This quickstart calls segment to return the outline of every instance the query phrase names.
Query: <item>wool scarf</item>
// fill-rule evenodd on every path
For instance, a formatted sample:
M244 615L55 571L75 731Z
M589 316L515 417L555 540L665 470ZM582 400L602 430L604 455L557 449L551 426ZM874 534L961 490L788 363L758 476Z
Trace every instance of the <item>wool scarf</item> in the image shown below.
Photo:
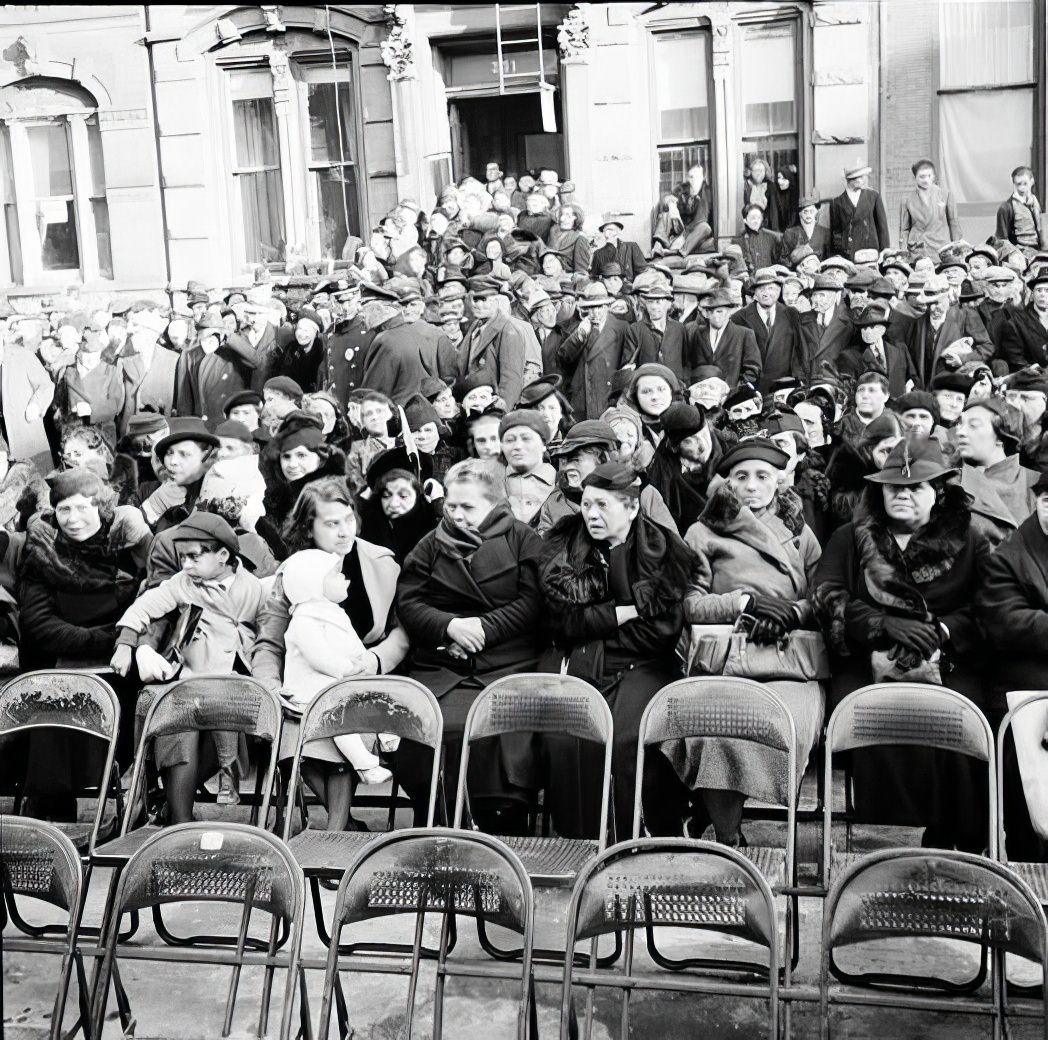
M452 559L467 560L487 541L503 536L510 530L514 522L514 517L508 503L503 502L495 505L476 529L464 528L455 524L445 515L437 529L436 537L437 545L444 554Z

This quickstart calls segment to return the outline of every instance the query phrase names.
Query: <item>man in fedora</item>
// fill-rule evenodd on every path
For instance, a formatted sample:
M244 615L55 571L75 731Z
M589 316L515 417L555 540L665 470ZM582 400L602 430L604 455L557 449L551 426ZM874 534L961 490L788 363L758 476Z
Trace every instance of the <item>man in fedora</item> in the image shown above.
M941 372L957 370L967 361L989 361L994 351L993 345L977 312L969 308L963 308L951 302L950 284L940 275L933 275L927 279L916 301L927 306L926 313L912 322L906 330L907 340L906 345L913 363L916 383L921 389L930 386L932 379Z
M684 325L668 316L673 300L673 291L662 284L651 284L640 292L641 307L644 313L642 317L628 326L625 338L624 356L628 363L639 365L650 363L660 363L670 368L681 382L685 384L686 335Z
M818 371L824 363L835 364L841 353L851 344L856 336L852 310L844 304L836 279L824 272L815 276L811 288L805 291L809 296L811 310L800 315L800 326L807 343L807 352L813 371Z
M999 356L1007 362L1010 370L1015 371L1031 364L1048 365L1048 267L1039 266L1026 282L1031 297L1025 307L1008 307L1006 319L999 324Z
M795 223L783 232L782 241L782 250L783 262L789 263L794 251L801 246L807 246L820 261L828 256L829 238L829 230L818 222L818 215L821 201L816 193L809 193L799 199Z
M570 381L569 399L577 418L596 418L605 410L612 385L612 377L622 366L627 324L611 314L609 309L613 300L602 283L595 283L586 288L576 304L582 320L557 350L557 361L562 371L568 374Z
M524 384L526 344L517 328L500 308L495 299L502 291L504 283L488 276L472 277L469 283L469 297L474 318L466 329L457 353L457 374L460 378L479 368L487 370L495 380L499 397L506 402L517 402Z
M623 279L630 282L649 265L636 242L623 240L624 224L613 214L605 213L599 229L605 240L605 244L593 251L590 266L591 277L598 278L606 264L616 263L620 266Z
M879 252L890 245L889 228L883 203L879 194L867 186L872 168L860 161L844 171L846 190L832 200L830 206L830 249L852 260L860 249L875 249Z
M840 353L835 362L835 367L840 374L856 380L865 372L877 372L887 377L890 397L897 398L908 392L915 380L912 358L904 346L886 339L892 316L890 308L882 301L873 301L849 321L851 327L857 329L861 338L861 345L848 344Z
M687 383L691 383L695 371L705 366L717 366L730 390L743 383L756 384L761 377L762 361L754 332L745 325L735 323L730 320L736 305L729 290L722 287L705 294L700 301L700 307L707 323L696 322L688 325Z
M780 303L781 287L777 273L768 267L757 271L751 284L753 299L751 303L734 314L731 319L734 323L750 329L754 333L762 360L762 372L758 389L763 393L769 391L773 381L785 376L793 376L803 381L808 378L810 368L805 340L801 332L799 312Z

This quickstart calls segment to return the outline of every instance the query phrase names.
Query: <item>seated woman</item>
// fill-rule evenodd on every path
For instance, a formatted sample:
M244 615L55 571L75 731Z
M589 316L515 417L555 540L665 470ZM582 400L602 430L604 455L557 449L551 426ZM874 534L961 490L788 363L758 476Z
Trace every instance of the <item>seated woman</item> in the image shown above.
M349 580L350 596L341 604L358 636L370 652L360 660L360 675L388 674L398 668L409 650L407 636L394 617L394 598L400 569L390 550L372 544L356 536L361 524L344 478L327 477L305 485L285 525L283 537L288 553L314 547L343 559L343 573ZM357 777L345 760L319 741L317 747L307 744L303 773L304 780L328 809L328 830L363 827L349 816ZM257 636L252 657L252 676L275 690L283 687L285 649L284 637L290 622L290 606L279 571L257 617ZM280 756L285 763L292 757L298 740L298 724L289 719L283 727Z
M454 792L465 717L479 690L497 678L535 670L539 654L542 608L537 574L543 549L540 537L511 514L502 466L489 461L467 460L452 466L445 478L444 517L436 530L425 536L405 562L398 586L398 614L413 648L408 674L428 687L439 700L444 720L445 792ZM485 827L511 834L521 823L512 810L520 807L523 791L535 788L529 740L504 740L479 745L470 763L474 818ZM432 758L415 743L403 741L396 754L397 776L415 803L417 821L425 804Z
M437 526L441 500L431 504L424 495L423 486L433 469L427 456L418 456L425 461L419 471L412 466L416 456L409 456L403 447L395 447L378 456L368 469L367 476L370 494L360 502L361 536L371 543L391 549L400 567L425 535Z
M869 683L900 680L941 683L981 704L984 700L980 657L984 644L976 623L973 601L982 565L991 552L987 538L974 527L963 489L951 480L957 471L948 466L935 439L911 443L904 440L892 450L880 471L869 476L862 514L831 535L813 583L815 605L830 636L834 701ZM946 752L916 748L871 748L851 753L855 808L860 822L925 827L924 846L980 850L986 845L986 794L976 782L978 764Z
M698 557L698 575L684 602L685 617L692 625L733 625L741 618L752 618L747 641L760 646L786 642L786 655L795 671L793 679L778 679L758 669L745 677L767 684L784 701L794 718L797 738L797 769L801 776L820 730L824 711L823 691L814 677L813 641L821 647L821 639L814 631L806 640L795 633L816 628L808 596L809 580L820 557L819 543L804 521L801 502L793 491L780 485L789 459L782 449L763 438L742 441L728 451L717 470L722 480L713 485L705 510L685 534L685 541ZM690 833L699 838L711 821L718 841L735 846L746 843L740 825L746 798L780 801L786 793L782 788L782 761L765 747L714 738L680 741L651 756L651 769L645 777L645 820L650 833L661 835L680 834L682 818L692 803Z
M21 609L21 667L25 670L55 667L63 660L104 668L112 653L118 619L136 596L151 533L137 508L116 505L116 494L96 472L77 468L54 475L49 498L53 511L30 520L18 578L17 598ZM77 750L66 736L42 730L32 737L25 795L33 800L35 816L76 819L72 792L83 782L96 782L100 772L101 749ZM123 710L117 761L125 766L131 762L136 684L107 676L120 698Z
M614 718L614 810L617 835L630 834L635 788L636 749L642 712L658 690L681 676L675 650L684 623L683 598L694 576L694 556L678 536L650 520L640 509L641 478L617 461L598 466L583 479L579 513L562 518L546 536L547 552L541 575L541 589L557 651L547 659L545 670L558 672L563 661L569 674L584 678L604 693ZM577 798L572 792L600 783L600 765L584 754L581 777L572 772L571 755L549 755L552 776L546 793L554 795L553 814L558 833L596 835L596 822L582 806L594 806L594 798Z

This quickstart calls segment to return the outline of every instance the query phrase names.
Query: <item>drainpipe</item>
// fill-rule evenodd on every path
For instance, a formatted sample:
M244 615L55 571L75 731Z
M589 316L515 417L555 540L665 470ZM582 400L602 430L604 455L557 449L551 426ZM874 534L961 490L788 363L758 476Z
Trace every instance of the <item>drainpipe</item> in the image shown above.
M158 107L155 74L155 66L152 51L150 5L143 5L145 36L143 41L146 48L148 64L150 92L154 130L154 142L156 157L160 206L163 229L163 237L167 285L166 289L170 304L173 300L171 252L168 231L168 220L165 191L164 190L158 116Z

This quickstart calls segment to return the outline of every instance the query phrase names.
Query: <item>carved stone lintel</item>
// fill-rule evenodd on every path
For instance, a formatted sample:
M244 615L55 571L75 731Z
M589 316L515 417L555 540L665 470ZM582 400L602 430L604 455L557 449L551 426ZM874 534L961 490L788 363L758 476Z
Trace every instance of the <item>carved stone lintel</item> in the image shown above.
M13 64L19 77L25 77L38 75L40 71L36 47L23 36L19 36L11 45L4 49L0 55L4 60Z
M588 20L588 10L589 4L577 4L570 10L562 23L558 26L557 33L559 51L562 59L571 59L585 56L590 51L590 28Z
M380 49L383 62L390 71L387 78L391 82L416 79L416 69L412 43L407 26L407 18L401 9L401 5L388 4L383 7L388 33L387 38L381 42Z

